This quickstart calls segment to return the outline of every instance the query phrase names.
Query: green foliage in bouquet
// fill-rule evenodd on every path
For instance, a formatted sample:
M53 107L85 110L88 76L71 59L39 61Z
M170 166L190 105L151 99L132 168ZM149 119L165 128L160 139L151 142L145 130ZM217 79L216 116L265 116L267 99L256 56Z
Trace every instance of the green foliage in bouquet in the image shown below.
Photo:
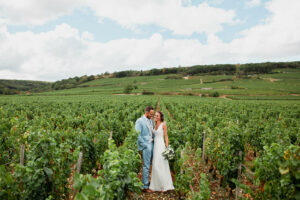
M175 157L175 152L173 148L172 149L171 145L169 145L162 154L162 155L164 158L165 159L169 161L174 159Z

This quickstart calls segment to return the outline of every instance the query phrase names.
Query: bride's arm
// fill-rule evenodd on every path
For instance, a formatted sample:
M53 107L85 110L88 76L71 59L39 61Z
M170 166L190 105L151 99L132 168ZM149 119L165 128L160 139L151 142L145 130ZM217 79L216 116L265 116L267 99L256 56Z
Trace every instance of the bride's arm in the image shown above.
M166 147L168 147L168 140L167 127L165 121L163 124L164 135Z

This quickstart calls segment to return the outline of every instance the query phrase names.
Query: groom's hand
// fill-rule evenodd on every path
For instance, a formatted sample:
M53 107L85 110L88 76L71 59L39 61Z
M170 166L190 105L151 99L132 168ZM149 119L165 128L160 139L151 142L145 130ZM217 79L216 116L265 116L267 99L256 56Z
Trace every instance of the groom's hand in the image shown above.
M141 150L144 150L150 147L147 146L150 146L146 143L142 143L141 146L144 148Z
M151 142L150 144L146 144L146 145L145 149L150 150L151 150Z

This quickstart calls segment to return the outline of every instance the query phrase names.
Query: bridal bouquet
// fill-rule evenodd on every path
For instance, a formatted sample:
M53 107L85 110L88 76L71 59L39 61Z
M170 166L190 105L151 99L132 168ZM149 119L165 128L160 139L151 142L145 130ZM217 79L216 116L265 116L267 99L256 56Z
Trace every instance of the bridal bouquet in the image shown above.
M165 159L171 161L169 160L173 160L175 156L175 152L173 148L169 145L162 154L162 155Z

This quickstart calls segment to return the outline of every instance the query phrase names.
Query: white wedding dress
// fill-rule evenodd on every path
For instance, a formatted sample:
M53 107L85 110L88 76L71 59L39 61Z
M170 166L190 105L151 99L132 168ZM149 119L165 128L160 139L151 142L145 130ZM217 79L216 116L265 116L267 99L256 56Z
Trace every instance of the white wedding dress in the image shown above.
M161 123L157 130L154 130L155 137L154 138L153 161L152 159L152 170L151 181L149 189L153 190L154 191L162 191L173 190L174 188L171 176L169 164L168 160L164 159L162 155L163 152L166 148L164 140L164 133L162 123Z

